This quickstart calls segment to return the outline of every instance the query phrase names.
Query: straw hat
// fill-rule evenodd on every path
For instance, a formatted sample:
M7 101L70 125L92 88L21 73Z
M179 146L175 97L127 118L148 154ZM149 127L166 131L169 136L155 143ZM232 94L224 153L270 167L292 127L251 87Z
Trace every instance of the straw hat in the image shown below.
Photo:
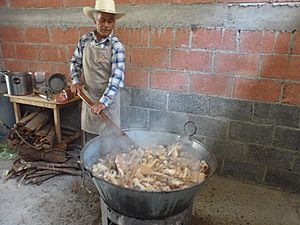
M95 8L88 7L84 7L83 9L83 13L93 20L95 20L93 14L95 12L103 12L108 13L115 14L115 19L119 19L125 15L127 13L124 13L116 12L115 8L115 4L114 0L96 0L95 7Z

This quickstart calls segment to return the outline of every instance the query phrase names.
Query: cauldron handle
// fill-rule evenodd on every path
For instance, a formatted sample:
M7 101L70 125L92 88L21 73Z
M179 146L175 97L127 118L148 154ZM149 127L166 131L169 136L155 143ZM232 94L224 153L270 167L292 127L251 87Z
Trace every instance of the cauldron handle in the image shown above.
M192 121L187 121L184 125L184 130L185 134L191 137L196 134L197 130L197 128L194 122Z
M85 182L86 180L86 176L88 176L92 179L96 178L95 177L92 173L83 166L81 162L79 162L80 167L82 171L81 180L81 187L86 189L86 190L89 194L93 194L100 195L97 193L95 193L90 190L87 186Z
M138 146L123 130L107 116L104 112L100 111L97 115L101 120L107 124L115 133L118 136L131 148L138 148ZM81 91L76 94L91 108L95 104Z
M6 74L10 71L5 70L4 71L0 71L0 74L4 75L8 75Z

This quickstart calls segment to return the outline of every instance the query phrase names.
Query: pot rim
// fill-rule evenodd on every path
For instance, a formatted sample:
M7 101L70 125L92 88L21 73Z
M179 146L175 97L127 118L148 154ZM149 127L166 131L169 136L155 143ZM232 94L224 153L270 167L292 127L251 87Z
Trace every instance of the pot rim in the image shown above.
M12 76L16 75L17 76L21 76L32 75L32 72L0 72L3 74L7 76Z
M94 140L110 134L110 133L103 134L96 137L90 140L84 147L81 152L80 157L80 161L83 168L82 167L84 173L87 172L92 177L90 178L95 178L115 187L139 193L148 193L155 194L155 193L159 194L164 193L166 194L171 193L180 192L184 190L192 189L205 183L213 176L217 168L217 159L213 151L209 148L203 143L195 138L187 135L180 134L177 132L157 129L139 128L131 128L129 129L122 129L126 132L127 131L157 131L167 133L177 134L179 137L188 138L189 141L193 141L203 146L210 154L215 162L214 166L204 181L200 183L196 183L190 186L185 188L175 189L168 191L147 191L130 188L124 187L123 186L114 184L104 179L97 176L94 176L92 172L87 168L86 168L85 164L82 159L87 146L91 144Z

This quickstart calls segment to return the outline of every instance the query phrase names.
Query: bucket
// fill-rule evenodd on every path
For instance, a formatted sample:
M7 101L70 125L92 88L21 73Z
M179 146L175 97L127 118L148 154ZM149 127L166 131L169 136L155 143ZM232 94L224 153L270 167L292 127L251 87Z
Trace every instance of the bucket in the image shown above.
M6 81L7 88L8 94L13 95L28 95L33 93L32 80L32 73L30 72L4 72L5 77Z
M46 73L45 71L38 71L34 73L34 83L39 84L44 83L45 79Z

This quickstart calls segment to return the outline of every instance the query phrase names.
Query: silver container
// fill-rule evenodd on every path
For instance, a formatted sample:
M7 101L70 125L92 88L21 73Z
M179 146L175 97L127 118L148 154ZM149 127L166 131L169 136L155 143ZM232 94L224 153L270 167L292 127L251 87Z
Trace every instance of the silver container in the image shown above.
M6 84L7 86L7 90L8 94L13 95L28 95L33 93L32 80L32 73L30 72L3 72L1 73L5 75Z
M7 88L5 79L5 75L0 72L0 94L8 93L7 92Z

